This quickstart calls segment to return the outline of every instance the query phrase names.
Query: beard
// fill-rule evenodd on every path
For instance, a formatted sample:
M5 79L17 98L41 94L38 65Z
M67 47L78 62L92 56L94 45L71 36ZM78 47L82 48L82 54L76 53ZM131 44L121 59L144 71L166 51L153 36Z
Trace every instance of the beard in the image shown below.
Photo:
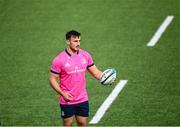
M80 46L79 45L75 47L70 47L70 48L73 52L77 52L79 50Z

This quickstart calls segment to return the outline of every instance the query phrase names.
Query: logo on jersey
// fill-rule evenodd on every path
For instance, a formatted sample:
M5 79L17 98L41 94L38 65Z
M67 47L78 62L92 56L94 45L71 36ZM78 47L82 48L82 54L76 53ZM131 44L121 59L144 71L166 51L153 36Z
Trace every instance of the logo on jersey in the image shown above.
M67 63L66 62L65 67L70 67L70 65L71 64Z
M86 59L82 58L81 61L82 64L86 64L87 63Z

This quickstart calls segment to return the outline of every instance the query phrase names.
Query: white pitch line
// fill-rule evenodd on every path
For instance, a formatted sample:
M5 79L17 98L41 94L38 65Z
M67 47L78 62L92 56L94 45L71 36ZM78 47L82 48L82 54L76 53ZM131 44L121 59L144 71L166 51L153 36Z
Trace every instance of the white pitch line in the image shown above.
M98 110L95 115L89 123L91 124L95 124L99 122L107 110L110 106L111 104L115 99L123 88L127 82L129 80L120 80L118 84L116 86L111 93L103 103Z
M151 39L148 43L147 46L149 47L153 47L158 41L163 33L171 22L173 20L174 16L167 16L163 23L159 28Z

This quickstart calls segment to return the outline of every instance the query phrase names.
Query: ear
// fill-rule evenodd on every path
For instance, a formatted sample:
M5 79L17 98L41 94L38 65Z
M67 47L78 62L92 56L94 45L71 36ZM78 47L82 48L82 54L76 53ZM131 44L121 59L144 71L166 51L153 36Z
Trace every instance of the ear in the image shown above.
M70 43L70 41L68 40L66 40L66 44L69 45Z

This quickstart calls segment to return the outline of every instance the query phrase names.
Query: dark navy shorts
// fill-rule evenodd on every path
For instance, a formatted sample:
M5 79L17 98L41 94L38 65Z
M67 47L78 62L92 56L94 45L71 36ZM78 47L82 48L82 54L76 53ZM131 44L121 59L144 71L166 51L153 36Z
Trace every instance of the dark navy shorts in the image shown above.
M79 104L66 105L60 104L61 113L61 117L64 119L72 116L75 115L86 117L90 116L89 115L89 104L87 100L86 102L78 103Z

